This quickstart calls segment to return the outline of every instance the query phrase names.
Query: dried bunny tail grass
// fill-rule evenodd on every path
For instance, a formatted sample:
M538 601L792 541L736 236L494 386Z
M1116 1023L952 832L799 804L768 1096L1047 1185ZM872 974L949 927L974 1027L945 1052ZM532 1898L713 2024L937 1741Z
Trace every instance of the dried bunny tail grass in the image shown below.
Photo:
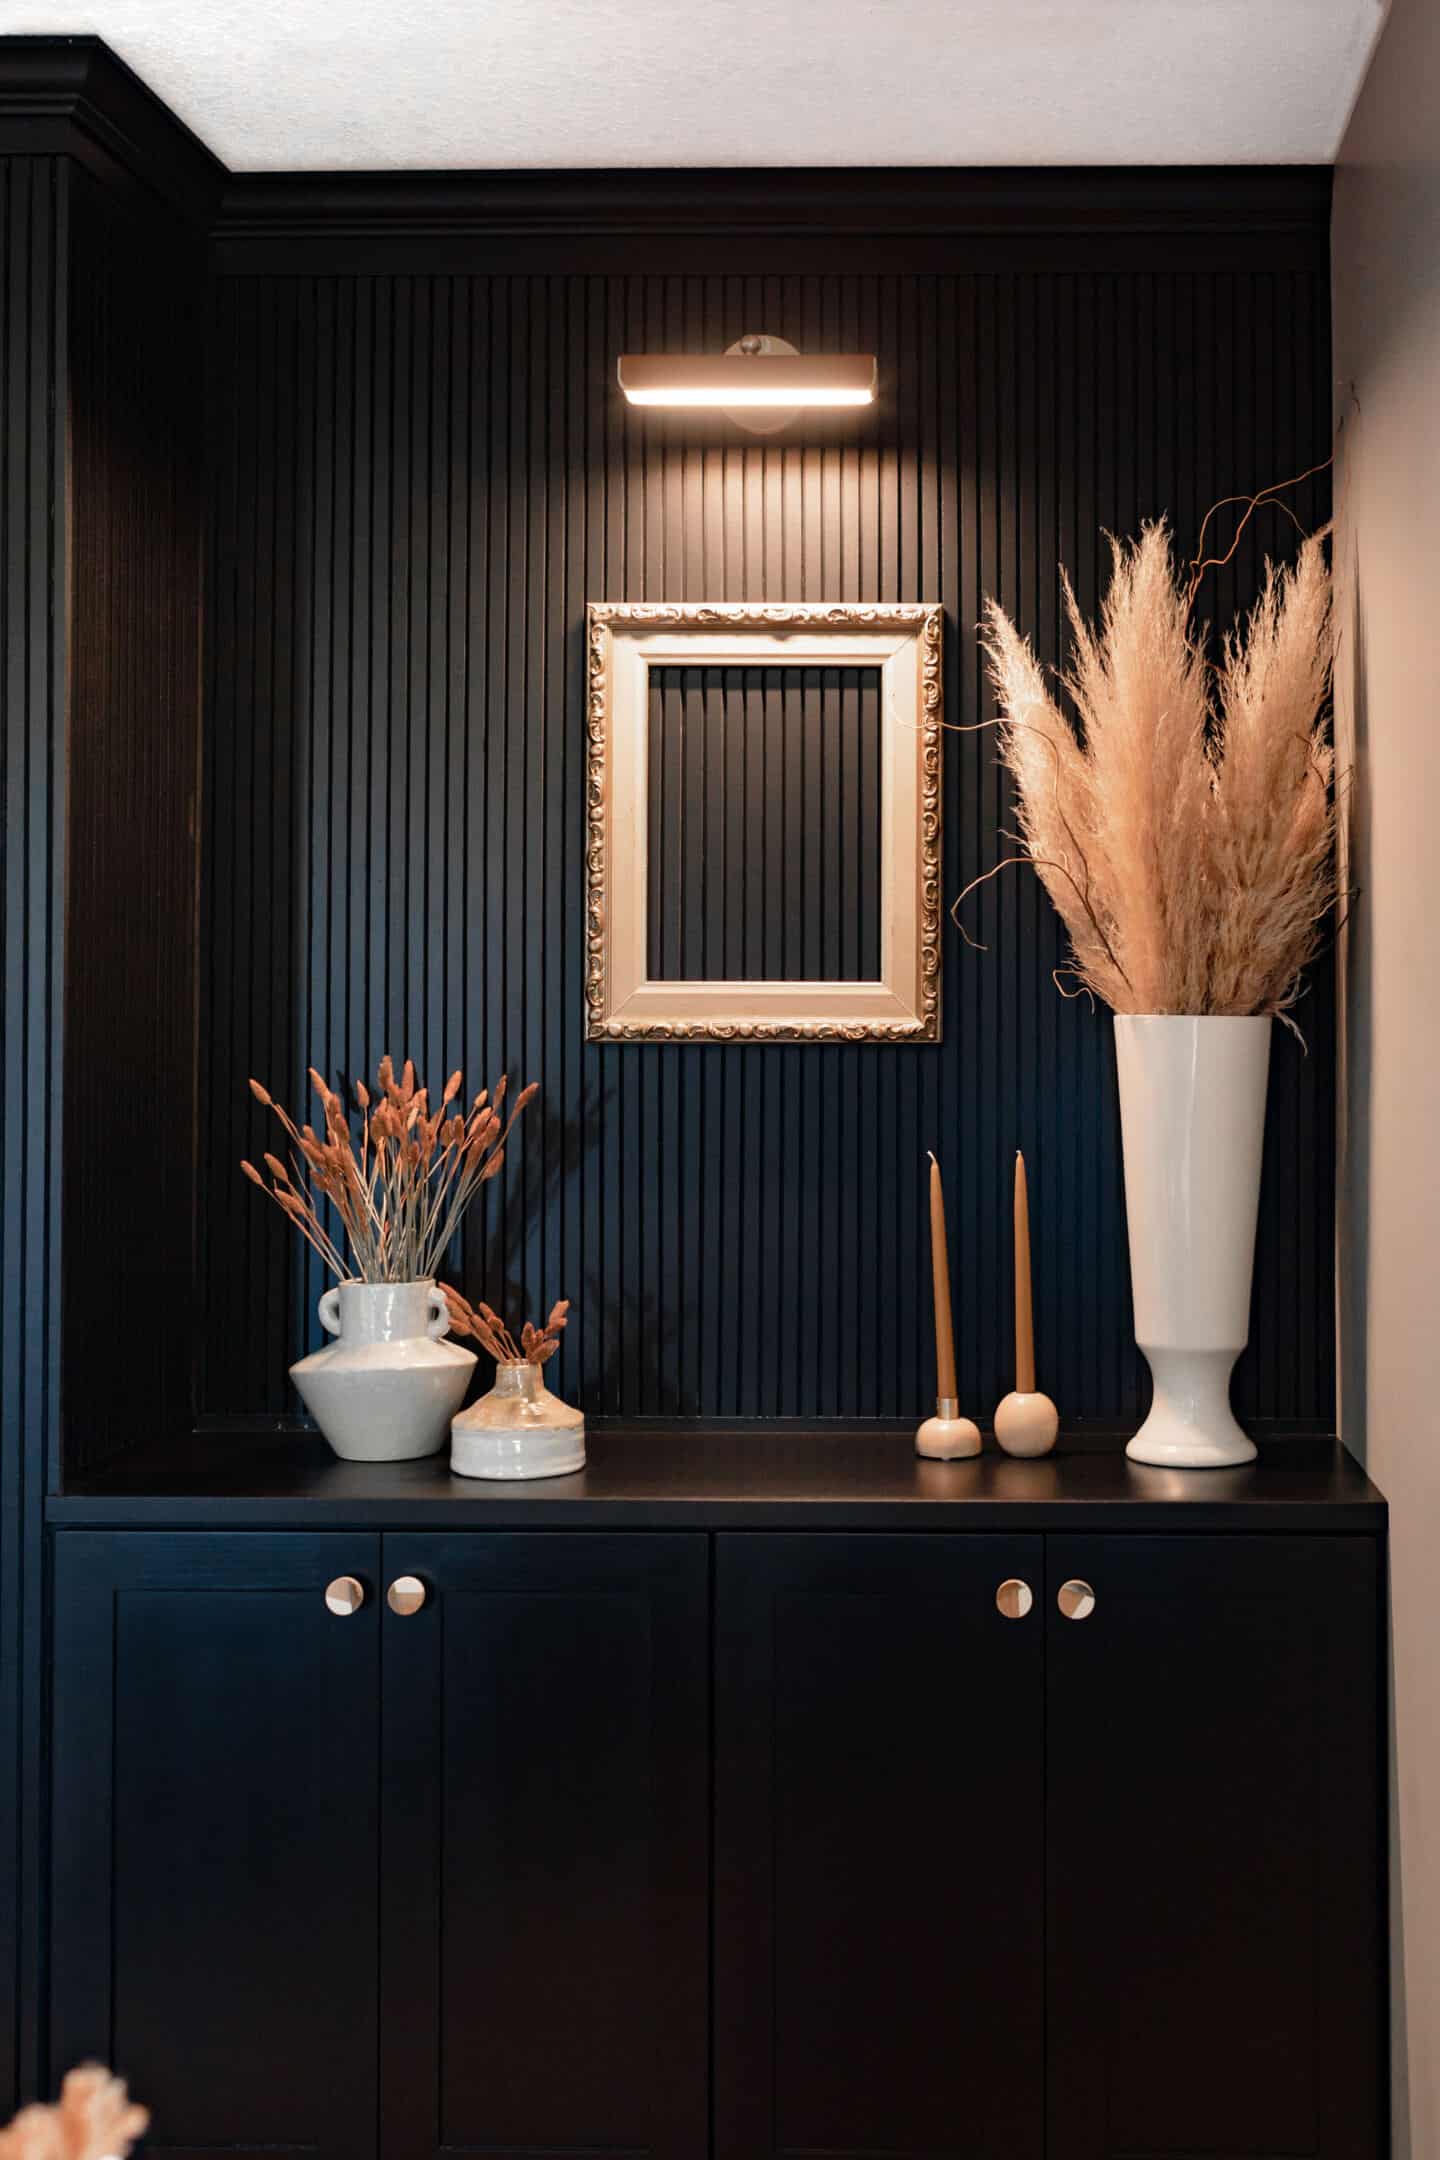
M253 1079L250 1092L277 1117L294 1149L293 1174L276 1153L263 1155L270 1183L247 1161L242 1172L272 1198L336 1276L372 1282L426 1279L435 1275L479 1186L502 1169L509 1132L539 1090L534 1083L521 1090L505 1126L481 1090L468 1118L444 1113L460 1094L463 1075L453 1071L433 1115L428 1090L418 1082L413 1061L406 1058L399 1082L389 1053L379 1061L376 1098L358 1081L353 1091L360 1124L358 1152L346 1103L313 1066L308 1077L323 1109L324 1139L308 1124L300 1125ZM321 1219L324 1206L333 1208L341 1226L333 1240ZM504 1099L506 1084L502 1076L494 1102ZM349 1246L350 1266L341 1256L341 1245Z
M478 1340L491 1356L499 1360L505 1355L501 1343L488 1323L451 1285L442 1283L440 1287L446 1302L451 1331Z
M1283 1013L1298 995L1301 971L1316 954L1336 897L1333 759L1325 724L1332 652L1330 577L1320 532L1307 539L1291 572L1267 566L1264 590L1244 626L1227 637L1212 699L1201 641L1193 636L1165 525L1157 522L1132 543L1113 542L1112 576L1097 628L1086 623L1062 571L1074 656L1063 681L1078 714L1078 730L1060 709L1031 648L995 602L988 606L983 642L1000 712L1001 754L1015 781L1021 843L1068 929L1075 983L1121 1013Z
M557 1351L569 1308L569 1300L557 1300L543 1329L529 1322L523 1323L518 1344L500 1315L481 1300L473 1309L458 1291L448 1284L441 1284L453 1331L478 1339L497 1362L528 1362L539 1368Z

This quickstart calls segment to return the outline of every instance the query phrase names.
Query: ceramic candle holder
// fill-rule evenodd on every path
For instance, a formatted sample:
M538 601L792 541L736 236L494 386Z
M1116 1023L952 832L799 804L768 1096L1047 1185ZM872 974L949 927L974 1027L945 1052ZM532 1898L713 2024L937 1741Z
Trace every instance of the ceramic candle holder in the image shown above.
M995 1411L994 1424L996 1439L1003 1451L1015 1457L1030 1458L1044 1455L1053 1448L1058 1432L1059 1419L1056 1407L1048 1396L1040 1392L1013 1391L1005 1397Z
M972 1457L981 1453L981 1433L974 1421L960 1414L958 1401L944 1397L937 1399L936 1414L923 1422L916 1431L915 1452L922 1458L945 1461Z

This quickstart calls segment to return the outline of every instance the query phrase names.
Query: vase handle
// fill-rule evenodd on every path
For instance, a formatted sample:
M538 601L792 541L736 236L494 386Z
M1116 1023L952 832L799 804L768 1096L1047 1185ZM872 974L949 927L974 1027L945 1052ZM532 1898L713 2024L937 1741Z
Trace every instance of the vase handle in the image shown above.
M317 1308L318 1316L322 1325L329 1334L339 1336L341 1332L339 1292L337 1287L332 1287L320 1295Z
M443 1291L437 1285L431 1289L429 1298L431 1310L426 1332L430 1339L439 1339L448 1333L450 1324L448 1308Z

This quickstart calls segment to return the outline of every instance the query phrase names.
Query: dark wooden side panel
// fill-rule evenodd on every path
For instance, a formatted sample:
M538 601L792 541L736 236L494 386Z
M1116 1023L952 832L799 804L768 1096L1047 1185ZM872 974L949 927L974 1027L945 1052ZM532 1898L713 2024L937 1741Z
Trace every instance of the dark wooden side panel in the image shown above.
M68 520L70 555L67 916L65 958L64 1319L68 1342L62 1389L66 1468L79 1471L129 1447L141 1432L184 1427L193 1408L198 821L203 458L200 241L156 209L142 213L75 167L72 177Z
M379 1538L360 1534L74 1533L56 1535L53 1822L52 2077L87 2056L114 2063L153 2114L149 2148L181 2159L216 2152L240 2160L305 2151L329 2160L363 2160L375 2150L377 1884L380 1608L376 1596ZM328 1580L345 1572L367 1581L370 1595L358 1614L337 1619L323 1601Z
M387 1534L385 1577L413 1572L430 1586L426 1606L408 1618L386 1613L382 1976L383 2077L381 2149L388 2160L470 2149L500 2160L554 2160L577 2153L697 2160L707 2147L707 1925L708 1791L707 1541L702 1535L472 1534Z
M1039 1607L1042 1543L1038 1537L737 1535L717 1539L715 2038L716 2160L803 2153L945 2160L1035 2160L1042 2150L1043 1620ZM1037 1602L1025 1619L1002 1619L994 1595L1007 1576L1027 1581Z
M64 488L66 167L63 158L0 158L0 766L3 770L4 834L0 881L4 1087L0 1102L0 1499L0 2079L0 2116L34 2091L37 2073L38 1865L43 1603L40 1515L47 1452L57 1425L61 999L58 957L63 926L64 724Z
M1051 2160L1112 2160L1206 2154L1216 2160L1373 2160L1386 2149L1381 2095L1383 1866L1380 1844L1377 1544L1370 1537L1058 1537L1047 1540L1049 1997L1048 2113ZM1097 1601L1088 1619L1065 1620L1055 1598L1069 1578L1088 1581Z

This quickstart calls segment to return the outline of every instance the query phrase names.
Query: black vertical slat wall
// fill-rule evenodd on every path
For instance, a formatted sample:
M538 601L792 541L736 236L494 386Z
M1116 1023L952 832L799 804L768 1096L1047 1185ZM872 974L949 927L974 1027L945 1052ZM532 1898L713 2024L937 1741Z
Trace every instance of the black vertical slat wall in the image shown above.
M1137 264L1027 268L818 274L229 274L213 282L201 1064L203 1407L216 1415L286 1410L286 1365L312 1339L317 1277L235 1166L267 1142L246 1076L296 1099L312 1060L336 1078L409 1051L434 1085L459 1064L473 1087L507 1069L543 1092L459 1264L465 1287L523 1317L568 1294L575 1310L556 1384L594 1413L909 1418L933 1395L924 1154L934 1147L946 1172L962 1397L984 1415L1009 1383L1011 1163L1018 1144L1031 1165L1040 1378L1068 1416L1135 1416L1147 1384L1132 1342L1109 1018L1057 995L1058 925L1028 874L1008 871L978 890L944 944L944 1044L937 1048L587 1046L582 1039L583 797L582 619L586 599L936 601L946 606L948 717L966 728L989 712L974 627L995 593L1051 661L1061 656L1060 563L1093 606L1107 555L1103 535L1167 512L1187 548L1210 501L1299 472L1327 451L1327 293L1323 270L1241 256L1176 269L1152 241ZM1236 1393L1249 1413L1332 1422L1332 1044L1330 980L1324 968L1299 1015L1309 1049L1277 1030L1252 1338ZM755 440L713 419L627 412L613 385L620 350L718 350L748 328L880 356L879 407ZM1007 852L1008 796L986 733L953 733L945 745L945 889L951 896ZM1294 537L1275 516L1208 585L1204 606L1222 620L1254 593L1261 551ZM757 819L773 804L778 768L759 764L724 781ZM1323 477L1291 498L1307 525L1327 512Z
M65 766L65 566L60 506L64 484L67 168L60 157L0 158L0 723L5 809L0 908L3 912L4 1089L0 1093L0 1188L4 1265L0 1273L0 1874L0 2114L7 2114L36 2048L33 1998L16 1994L17 1959L32 1959L38 1930L35 1850L42 1679L39 1666L43 1597L39 1506L47 1455L58 1429L61 1085L61 942L63 922Z
M649 671L648 972L656 980L877 980L881 973L881 672L875 668L651 667Z

